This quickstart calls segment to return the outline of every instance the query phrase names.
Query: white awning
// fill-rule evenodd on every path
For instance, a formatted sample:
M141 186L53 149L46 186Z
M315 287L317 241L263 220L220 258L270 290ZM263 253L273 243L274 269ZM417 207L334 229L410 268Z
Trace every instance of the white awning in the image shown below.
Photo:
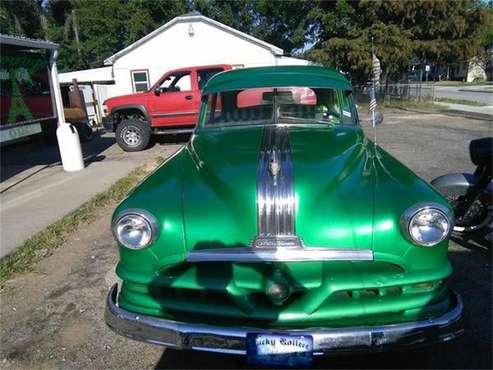
M63 73L59 73L59 84L70 84L75 77L78 83L86 83L90 82L95 83L114 83L114 79L112 75L112 67L101 67L103 68L98 68L83 70L69 72Z

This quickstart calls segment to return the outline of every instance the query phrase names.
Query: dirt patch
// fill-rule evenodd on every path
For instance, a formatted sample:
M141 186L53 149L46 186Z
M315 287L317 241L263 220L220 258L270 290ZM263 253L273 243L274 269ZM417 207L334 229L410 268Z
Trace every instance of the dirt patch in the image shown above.
M62 327L58 336L59 346L71 350L78 347L83 344L85 340L89 335L92 328L92 323L88 320L75 319L71 322L67 322L65 326L66 327ZM72 309L71 307L69 313Z
M162 349L138 343L129 344L127 340L114 335L105 325L103 318L105 297L110 287L117 279L113 272L117 259L117 253L109 228L111 214L116 204L110 204L102 213L98 220L82 227L60 248L53 254L39 263L34 272L19 276L7 282L1 294L1 360L7 360L1 365L10 368L42 368L62 367L73 368L142 367L142 353L154 353L154 364L162 353ZM125 346L125 354L124 358L118 354Z

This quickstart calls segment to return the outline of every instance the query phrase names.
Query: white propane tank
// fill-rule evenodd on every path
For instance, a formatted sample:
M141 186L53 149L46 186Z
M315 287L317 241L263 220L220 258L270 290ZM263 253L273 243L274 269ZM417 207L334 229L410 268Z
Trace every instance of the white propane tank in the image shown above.
M59 125L56 132L63 168L64 170L70 172L82 170L84 165L79 138L77 131L73 125L65 123Z

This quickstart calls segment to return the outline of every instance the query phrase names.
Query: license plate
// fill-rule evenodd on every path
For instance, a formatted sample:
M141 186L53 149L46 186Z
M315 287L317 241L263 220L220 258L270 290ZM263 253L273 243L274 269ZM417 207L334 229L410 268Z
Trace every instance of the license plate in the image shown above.
M313 340L312 336L300 335L263 334L253 333L247 334L247 354L248 360L251 364L262 365L300 367L306 367L311 365L313 354Z

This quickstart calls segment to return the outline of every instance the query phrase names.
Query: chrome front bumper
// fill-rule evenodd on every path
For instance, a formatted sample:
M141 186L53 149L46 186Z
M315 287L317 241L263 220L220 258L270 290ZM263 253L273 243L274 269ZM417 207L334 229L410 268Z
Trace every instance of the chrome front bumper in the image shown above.
M454 292L455 304L453 308L442 316L430 320L407 323L366 327L322 328L283 330L239 327L224 327L176 322L135 313L120 308L116 305L117 293L116 283L108 293L105 315L105 320L108 326L117 333L133 339L177 349L187 349L245 355L246 351L246 333L264 332L270 332L300 335L309 335L313 337L314 355L320 355L338 352L369 351L378 351L443 342L451 340L462 334L463 330L460 325L460 321L463 308L461 297Z

